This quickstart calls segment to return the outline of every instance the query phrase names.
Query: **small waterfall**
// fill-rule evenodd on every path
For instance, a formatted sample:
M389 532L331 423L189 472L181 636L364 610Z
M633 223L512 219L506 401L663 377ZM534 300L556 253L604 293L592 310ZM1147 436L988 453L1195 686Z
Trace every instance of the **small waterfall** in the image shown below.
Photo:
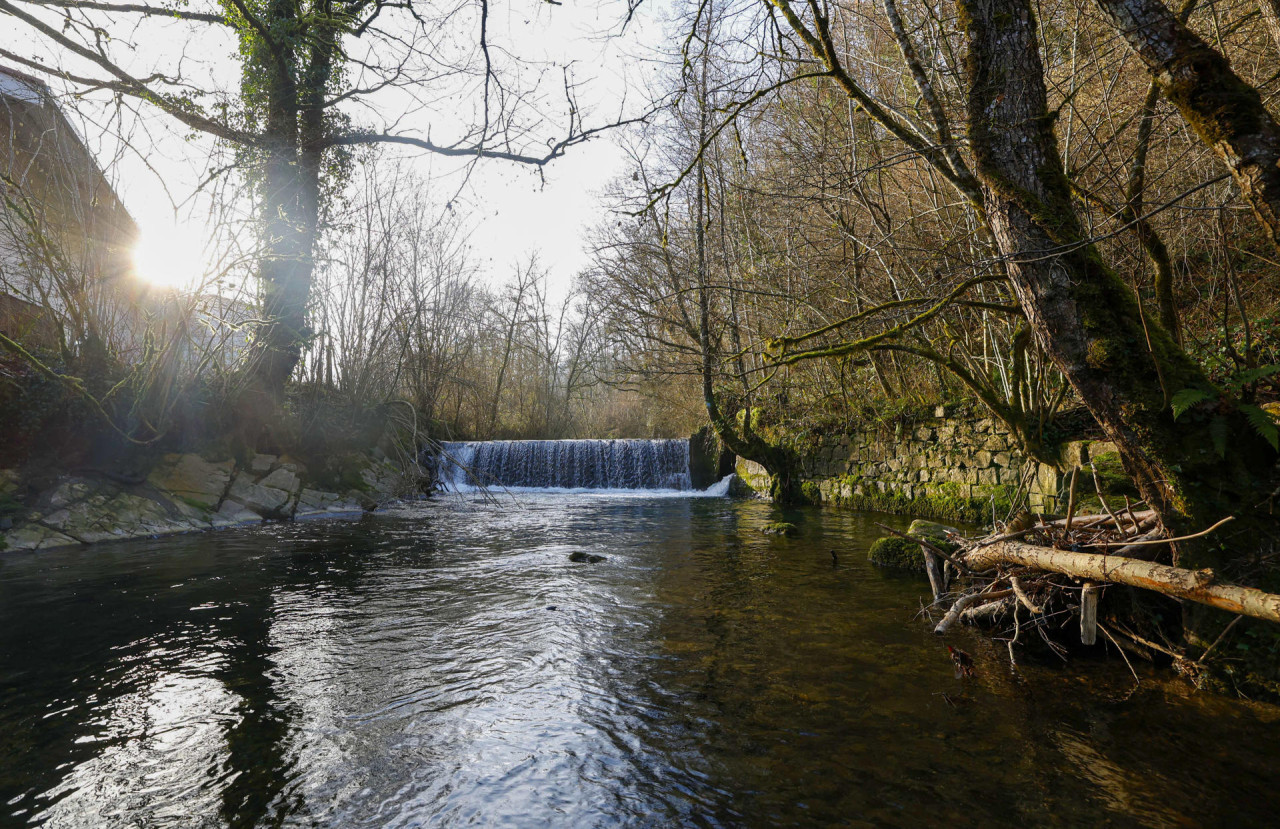
M457 490L475 486L543 489L690 490L689 443L684 439L651 440L563 440L454 442L442 443L436 478L446 489Z

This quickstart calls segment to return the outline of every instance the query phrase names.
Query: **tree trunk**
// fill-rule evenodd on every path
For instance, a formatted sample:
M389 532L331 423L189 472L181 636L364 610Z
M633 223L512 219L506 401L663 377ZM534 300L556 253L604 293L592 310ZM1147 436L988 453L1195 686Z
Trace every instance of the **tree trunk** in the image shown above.
M1257 502L1260 479L1274 463L1274 452L1254 434L1239 412L1227 412L1230 450L1223 459L1206 446L1206 414L1191 412L1175 422L1168 397L1183 388L1213 389L1205 375L1151 315L1143 312L1132 292L1089 243L1073 207L1054 132L1054 119L1048 112L1034 17L1028 0L961 0L960 7L968 41L969 130L988 215L1001 253L1007 258L1011 285L1038 340L1120 452L1128 472L1171 530L1201 529L1219 517ZM1181 545L1177 551L1183 566L1200 567L1221 564L1216 544Z
M298 58L287 36L270 43L260 40L255 63L270 77L264 94L267 144L260 207L263 252L258 271L263 303L263 320L256 335L250 369L256 390L278 400L294 371L312 334L305 320L311 294L324 151L321 146L325 131L325 96L332 75L336 46L334 27L318 21L309 33L305 64L297 80L292 72ZM279 25L270 33L273 38L296 22L297 10L290 0L275 0L268 18Z
M1223 159L1273 244L1280 248L1280 127L1266 108L1257 90L1234 73L1225 57L1206 43L1157 0L1095 0L1102 11L1128 43L1193 130ZM1260 0L1264 6L1272 0Z

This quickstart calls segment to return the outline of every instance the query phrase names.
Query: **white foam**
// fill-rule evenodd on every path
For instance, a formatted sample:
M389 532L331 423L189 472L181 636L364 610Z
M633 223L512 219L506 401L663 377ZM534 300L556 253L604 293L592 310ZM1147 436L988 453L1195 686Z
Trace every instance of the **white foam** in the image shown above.
M539 487L479 487L466 484L448 483L441 490L448 494L501 496L505 494L516 495L526 495L583 496L593 498L628 499L691 499L727 497L733 475L730 475L704 490L571 488Z

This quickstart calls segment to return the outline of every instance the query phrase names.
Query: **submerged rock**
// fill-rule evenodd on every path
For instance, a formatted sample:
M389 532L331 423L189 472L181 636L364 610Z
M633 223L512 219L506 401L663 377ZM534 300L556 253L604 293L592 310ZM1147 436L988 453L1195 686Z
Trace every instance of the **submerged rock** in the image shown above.
M589 563L593 564L602 562L606 560L606 556L597 555L578 551L570 554L568 557L571 562L578 563Z
M793 536L798 533L798 527L794 524L786 522L771 522L759 528L760 533L774 535Z

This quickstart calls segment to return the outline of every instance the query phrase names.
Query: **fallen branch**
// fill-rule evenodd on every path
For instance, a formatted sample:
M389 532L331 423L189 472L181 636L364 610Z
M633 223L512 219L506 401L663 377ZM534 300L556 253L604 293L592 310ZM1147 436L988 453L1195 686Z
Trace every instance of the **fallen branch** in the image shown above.
M1214 583L1212 571L1196 571L1111 555L1063 551L1012 541L1007 541L972 550L965 557L967 566L978 571L990 569L1002 564L1016 564L1076 577L1128 585L1203 604L1243 615L1280 623L1280 596L1249 587Z
M959 598L935 628L934 633L940 635L945 633L960 617L967 608L980 601L987 602L1013 595L1013 590L1007 589L985 593L971 593Z
M1043 608L1033 603L1028 595L1025 591L1018 577L1012 575L1009 580L1010 585L1018 599L1028 610L1034 616L1043 614Z
M1156 544L1168 544L1202 537L1212 532L1222 525L1234 520L1234 516L1227 516L1201 532L1189 535L1172 538L1155 539L1147 541L1130 541L1126 543L1125 547L1133 547ZM1111 546L1110 542L1100 542L1083 545L1089 547L1102 547Z

